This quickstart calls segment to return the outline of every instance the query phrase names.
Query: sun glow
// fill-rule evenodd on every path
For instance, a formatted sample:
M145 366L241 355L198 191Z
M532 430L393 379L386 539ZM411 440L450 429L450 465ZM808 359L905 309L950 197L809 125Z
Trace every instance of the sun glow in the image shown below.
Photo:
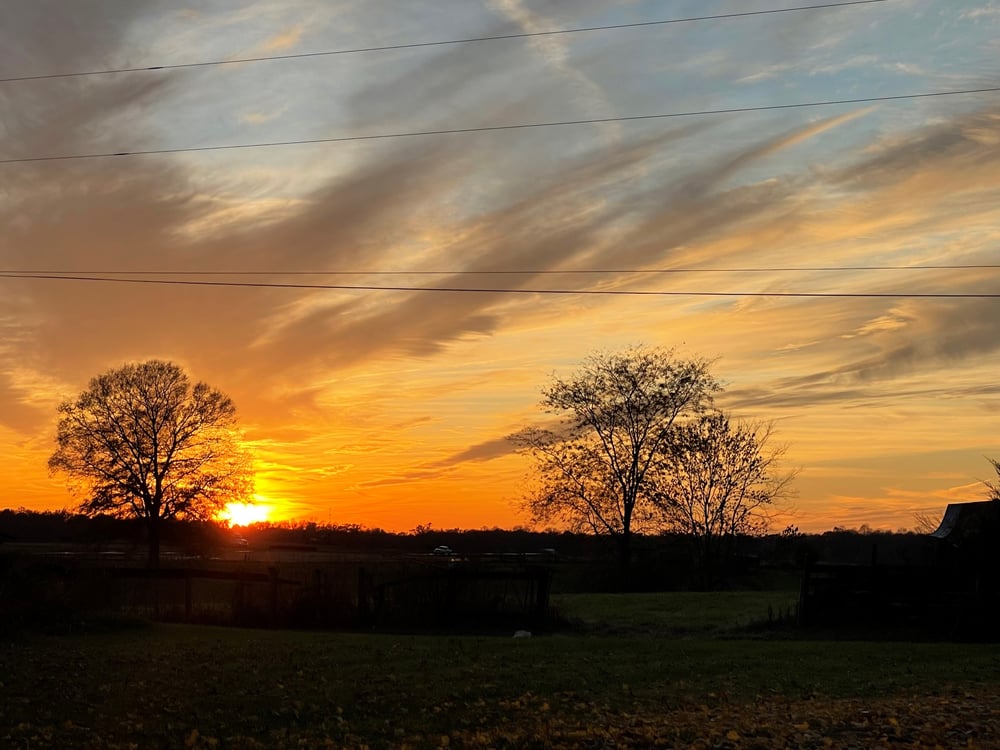
M218 516L219 520L227 522L230 527L239 526L247 526L254 523L268 521L270 514L270 505L257 502L251 503L235 502L228 503Z

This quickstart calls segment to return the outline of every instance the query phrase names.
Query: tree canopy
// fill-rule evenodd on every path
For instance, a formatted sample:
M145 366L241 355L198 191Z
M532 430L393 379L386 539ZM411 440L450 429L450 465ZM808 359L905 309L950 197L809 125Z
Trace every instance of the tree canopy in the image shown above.
M707 588L712 587L732 553L733 542L737 537L767 532L767 508L785 493L795 473L781 473L779 463L784 451L782 447L769 446L773 430L771 424L735 421L723 411L715 411L676 427L670 446L663 453L656 466L654 502L661 513L665 529L683 534L690 540L701 585Z
M627 567L632 534L655 523L656 510L651 475L664 453L670 449L675 422L706 412L720 386L709 371L709 362L703 359L682 359L671 350L634 347L620 353L600 353L590 356L579 371L568 379L555 378L543 392L542 406L558 420L553 429L531 428L510 436L514 443L536 460L538 487L527 499L527 506L536 521L556 521L602 534L610 534L618 540L622 562Z
M524 501L535 522L551 522L612 537L618 542L623 584L627 586L633 533L679 533L691 540L696 570L702 573L704 585L712 585L713 570L726 560L734 537L765 530L767 506L783 494L792 476L777 472L782 449L767 446L773 428L765 423L738 422L714 407L714 397L722 388L710 372L707 359L678 357L673 350L636 347L617 353L592 355L569 379L556 378L543 390L542 407L555 419L553 426L528 428L509 437L535 461L535 485Z
M252 459L240 443L235 407L228 396L202 382L193 384L178 364L157 360L125 365L96 376L77 398L60 403L56 440L58 447L49 460L50 471L67 474L71 491L82 497L80 512L144 519L148 530L150 565L158 563L161 522L177 518L210 519L227 503L250 497L253 487Z

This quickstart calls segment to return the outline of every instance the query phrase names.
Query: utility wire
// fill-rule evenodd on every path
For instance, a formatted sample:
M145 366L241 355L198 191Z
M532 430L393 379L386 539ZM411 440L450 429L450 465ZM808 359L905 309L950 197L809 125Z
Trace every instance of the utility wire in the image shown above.
M795 109L826 106L870 103L1000 92L999 86L970 89L819 101L692 111L560 121L401 132L282 141L157 149L65 155L26 157L0 159L0 164L13 164L22 163L170 154L334 143L488 132L650 120Z
M846 2L838 2L783 8L628 23L476 37L323 51L173 64L36 75L17 76L0 78L0 83L58 79L153 71L159 71L283 60L305 59L329 56L410 49L559 35L658 26L716 20L722 20L796 12L875 4L887 0L851 0Z
M1000 270L1000 264L980 264L926 265L828 266L685 268L623 269L564 269L476 270L283 270L257 271L235 270L90 270L86 271L14 269L0 269L0 275L55 275L78 274L109 276L134 276L138 274L146 276L430 276L493 275L611 275L727 273L836 272L886 271L961 270Z
M165 285L209 287L264 288L310 290L422 292L552 295L683 297L764 298L879 298L902 299L1000 299L1000 293L917 293L897 292L877 293L855 292L722 292L700 291L621 290L522 289L518 288L440 287L311 284L267 282L205 281L174 279L154 279L36 274L18 274L2 273L0 278Z

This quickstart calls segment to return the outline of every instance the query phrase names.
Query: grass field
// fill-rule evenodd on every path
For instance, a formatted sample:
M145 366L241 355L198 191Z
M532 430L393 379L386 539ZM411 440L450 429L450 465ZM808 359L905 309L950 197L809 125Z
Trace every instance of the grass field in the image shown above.
M618 594L556 594L550 599L554 612L569 623L580 625L586 630L645 633L684 636L721 636L741 634L793 613L797 602L797 593L788 591L727 591L723 592L685 592Z
M1000 647L992 645L835 642L652 637L648 635L605 637L575 633L523 639L240 630L208 627L152 625L113 632L57 636L23 636L0 644L0 747L21 750L63 748L141 750L148 748L539 747L830 748L1000 748ZM559 606L610 625L674 625L696 610L699 629L730 631L751 605L751 595L726 598L713 609L697 597L563 598ZM675 605L659 618L657 605Z

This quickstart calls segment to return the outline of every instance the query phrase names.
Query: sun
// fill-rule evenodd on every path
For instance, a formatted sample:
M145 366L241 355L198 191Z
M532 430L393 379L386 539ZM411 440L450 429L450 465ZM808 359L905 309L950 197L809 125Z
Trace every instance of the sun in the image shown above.
M248 503L242 502L233 502L227 504L218 516L219 520L227 522L230 527L239 526L247 526L255 523L267 521L270 515L270 506L259 502Z

